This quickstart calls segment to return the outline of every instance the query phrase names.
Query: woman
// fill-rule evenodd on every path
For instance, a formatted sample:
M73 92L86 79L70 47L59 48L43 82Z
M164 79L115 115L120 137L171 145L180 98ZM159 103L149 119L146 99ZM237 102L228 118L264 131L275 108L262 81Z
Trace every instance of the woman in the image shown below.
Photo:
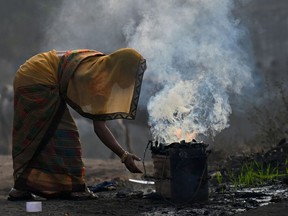
M54 50L36 55L25 62L16 73L14 81L14 103L13 148L12 152L14 175L14 186L9 194L9 200L29 199L34 194L47 198L54 198L69 197L75 192L82 192L87 191L84 178L85 170L81 156L81 148L78 131L66 104L68 104L80 114L93 120L94 130L96 134L104 144L120 157L122 162L130 172L137 173L142 171L135 165L134 160L140 160L137 156L127 152L122 148L106 125L105 121L119 118L128 119L134 119L136 112L139 97L143 74L146 68L145 60L135 49L125 48L116 51L109 55L93 50L76 50L64 52L58 52Z

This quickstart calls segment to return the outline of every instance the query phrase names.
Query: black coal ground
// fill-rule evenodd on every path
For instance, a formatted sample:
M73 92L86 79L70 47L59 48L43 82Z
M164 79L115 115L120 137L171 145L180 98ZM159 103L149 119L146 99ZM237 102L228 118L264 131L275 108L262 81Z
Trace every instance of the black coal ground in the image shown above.
M77 201L69 200L48 200L42 202L42 212L38 213L31 213L34 215L53 215L58 216L63 215L67 216L78 215L84 216L101 215L114 215L133 216L137 215L156 216L161 216L166 215L172 216L210 215L239 215L246 212L252 211L258 208L262 205L275 202L287 202L287 197L288 193L285 185L278 184L256 188L250 188L246 190L240 190L236 192L230 191L229 189L219 192L215 191L210 194L209 201L202 203L185 204L181 205L175 205L166 200L148 198L145 193L150 194L146 187L136 187L129 185L131 183L124 181L118 181L119 186L113 191L98 192L99 199L93 200L81 200ZM6 201L3 206L7 215L15 215L14 212L18 215L29 215L29 213L25 213L25 202L8 202Z
M265 151L247 155L240 155L227 158L218 163L212 159L209 173L213 175L213 173L218 172L222 173L223 177L221 184L214 178L211 179L209 183L209 197L208 201L203 203L175 204L164 198L157 196L150 196L155 193L152 193L142 196L142 199L149 199L153 203L157 202L159 206L145 213L145 215L228 215L232 215L239 214L243 212L273 203L284 202L288 201L288 178L287 174L288 166L288 142L284 139L276 146ZM280 177L273 179L254 187L250 185L242 186L237 186L237 188L229 182L227 174L228 170L232 171L235 175L240 173L244 163L252 163L263 164L264 167L271 166L270 170L277 168ZM131 187L133 192L133 186ZM130 193L133 197L133 193ZM129 193L127 195L129 198Z
M221 172L223 175L223 181L221 184L214 178L210 179L209 184L209 197L208 201L201 203L194 203L176 204L156 194L153 186L129 182L118 179L114 180L117 187L116 191L102 192L98 193L102 201L106 199L109 202L117 200L131 206L130 211L135 211L134 214L151 215L226 215L235 215L273 203L288 202L288 179L287 174L288 144L285 140L275 147L263 152L249 155L243 155L226 158L219 163L211 161L209 173ZM271 169L276 166L280 174L286 174L278 178L266 182L257 186L246 185L245 187L238 186L237 188L227 180L227 170L232 170L235 174L239 173L244 163L249 163L255 161L260 164L271 165Z
M141 215L162 215L174 215L178 216L199 215L240 215L270 206L281 206L283 214L277 213L272 215L286 215L288 206L288 200L287 177L279 178L256 187L238 187L236 191L234 187L226 178L225 173L230 170L237 174L245 162L256 161L259 163L276 165L280 172L284 173L287 169L288 149L288 142L283 142L278 145L264 152L254 154L235 156L219 160L212 157L209 160L209 173L221 172L223 175L223 181L220 185L215 178L210 179L209 184L209 198L207 202L201 203L197 203L175 204L158 196L154 196L153 185L146 185L133 183L124 178L113 179L116 185L116 190L97 192L99 199L93 200L46 200L42 202L42 212L32 214L37 215L64 215L68 216L77 215L118 215L128 216ZM17 202L6 201L6 195L1 194L7 194L9 189L6 183L5 186L0 190L0 213L4 215L29 215L29 213L25 213L25 201ZM11 164L11 161L6 158L6 163ZM106 165L112 167L114 163ZM92 177L89 183L93 183ZM263 214L267 216L272 214ZM90 172L94 173L94 169ZM271 211L271 207L267 211ZM93 160L92 164L96 163Z
M252 209L255 209L261 206L284 201L288 201L288 189L286 184L282 181L268 183L259 187L253 187L238 189L236 191L232 184L225 187L214 185L210 185L209 201L202 203L195 203L175 204L169 200L156 195L152 192L153 188L151 186L141 185L137 185L127 182L118 182L121 186L115 191L97 193L101 199L114 200L129 202L130 204L134 203L134 207L138 206L137 212L146 215L214 215L232 215L239 214Z

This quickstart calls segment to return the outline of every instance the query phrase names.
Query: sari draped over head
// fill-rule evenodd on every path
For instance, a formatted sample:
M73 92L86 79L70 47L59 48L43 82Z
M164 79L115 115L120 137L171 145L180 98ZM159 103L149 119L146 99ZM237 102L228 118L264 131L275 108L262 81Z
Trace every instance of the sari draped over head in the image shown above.
M14 106L13 147L12 151L14 175L14 189L29 191L44 197L50 197L57 196L62 193L85 191L85 171L81 153L81 148L78 130L66 104L67 103L83 116L96 120L107 120L121 118L134 119L139 98L143 74L146 68L145 61L139 53L133 49L125 48L108 55L92 50L79 50L67 51L62 57L58 57L55 50L35 55L24 63L16 73L14 81Z
M125 48L108 55L95 54L92 50L82 54L86 56L81 61L77 55L72 58L68 52L63 58L62 70L66 71L64 75L70 77L61 83L60 90L62 95L71 107L72 107L83 116L96 120L110 120L119 118L126 119L135 119L138 101L140 94L142 79L146 66L145 61L141 55L136 51L129 48ZM71 58L67 63L67 58Z

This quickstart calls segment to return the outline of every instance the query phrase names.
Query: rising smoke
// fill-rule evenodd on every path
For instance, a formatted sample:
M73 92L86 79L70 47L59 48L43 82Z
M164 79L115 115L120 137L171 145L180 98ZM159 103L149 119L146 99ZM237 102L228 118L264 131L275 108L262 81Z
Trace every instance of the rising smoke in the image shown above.
M170 143L182 139L187 139L186 135L194 132L205 137L213 137L218 133L229 126L229 117L232 111L229 102L229 93L235 93L240 94L243 87L251 83L251 69L245 53L239 43L245 35L245 31L239 27L239 23L232 17L233 1L229 0L208 0L178 1L159 1L152 3L145 8L142 21L134 28L134 32L130 38L130 45L136 47L144 53L148 60L150 73L163 85L163 89L150 99L148 109L150 116L149 120L153 137L158 140ZM178 139L175 135L179 129L183 130Z
M55 20L47 31L46 46L58 49L90 48L105 52L110 52L122 47L132 47L140 51L146 59L148 67L145 76L142 94L148 101L149 122L153 139L166 142L172 142L186 138L187 133L196 132L199 136L212 138L221 131L229 126L229 117L232 112L229 100L230 94L240 94L243 87L251 83L251 73L250 58L241 45L241 41L245 41L246 33L232 14L234 6L233 0L177 0L157 1L149 0L145 1L137 0L105 0L99 1L79 0L77 1L64 1L59 16L55 16ZM176 138L175 134L178 129L182 130L181 137ZM151 94L151 87L161 89Z

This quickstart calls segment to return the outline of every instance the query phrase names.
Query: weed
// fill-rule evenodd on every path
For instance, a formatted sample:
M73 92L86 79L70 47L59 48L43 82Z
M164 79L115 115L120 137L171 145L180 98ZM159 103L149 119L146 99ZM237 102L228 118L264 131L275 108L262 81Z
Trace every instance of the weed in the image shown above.
M279 172L278 167L274 167L273 169L269 163L266 167L262 164L260 164L256 161L251 161L253 162L245 162L241 168L239 173L237 175L232 172L228 172L229 180L232 184L233 185L235 190L236 190L240 187L238 186L245 187L253 187L265 184L267 182L279 179L279 178L284 176L288 176L288 168L286 168L286 173L284 174L279 174ZM288 158L285 162L285 166L286 165L288 164Z
M222 174L219 172L217 172L216 175L217 182L220 186L222 184L223 178Z
M233 172L228 172L229 179L232 184L233 185L235 190L237 190L239 185L239 184Z

